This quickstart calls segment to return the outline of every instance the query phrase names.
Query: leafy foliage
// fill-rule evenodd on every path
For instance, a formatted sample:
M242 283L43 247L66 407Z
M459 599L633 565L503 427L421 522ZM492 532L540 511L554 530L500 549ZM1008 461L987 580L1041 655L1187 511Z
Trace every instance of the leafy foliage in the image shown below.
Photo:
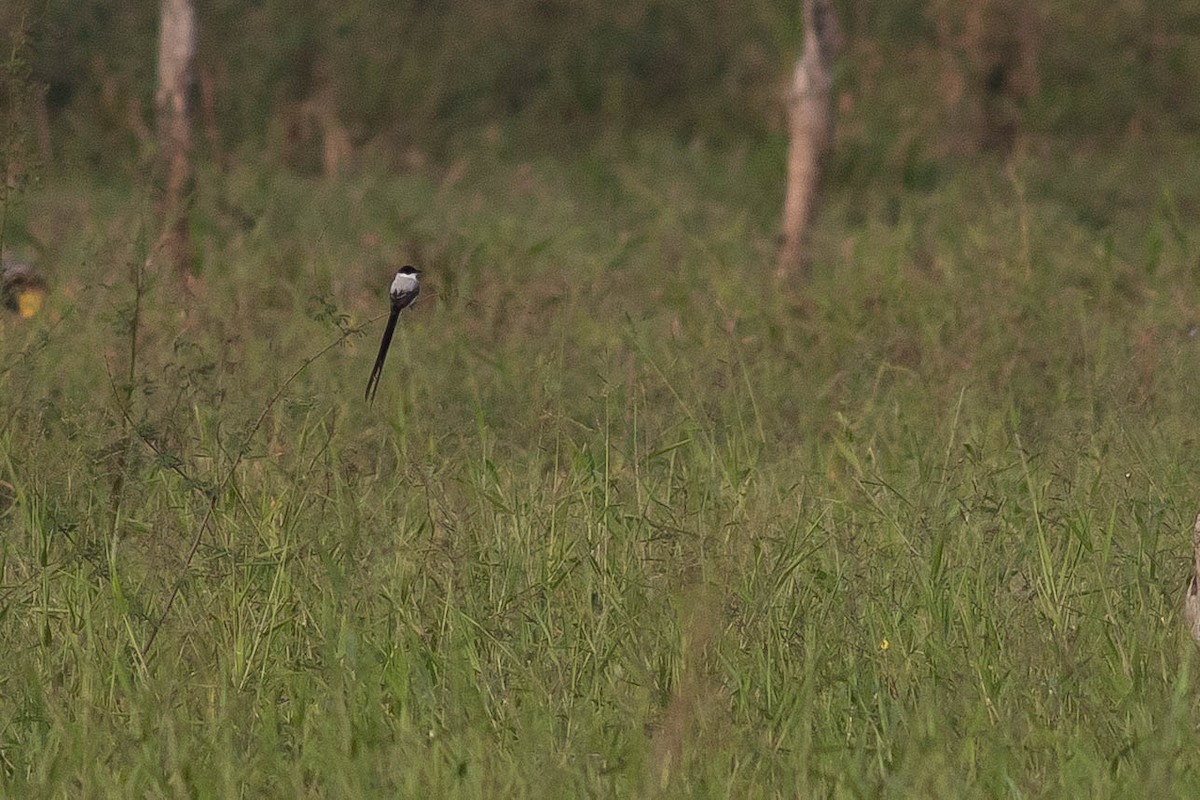
M1176 615L1186 573L1197 467L1197 166L1192 139L1171 133L1195 116L1194 99L1169 97L1194 76L1188 9L1167 4L1040 3L1038 81L991 80L1006 39L972 38L984 3L845 3L852 48L839 76L841 128L808 284L783 286L769 278L784 151L769 110L795 43L795 4L476 2L206 4L200 76L213 89L191 219L204 270L188 287L151 274L153 198L139 173L151 86L152 7L51 1L36 19L0 5L11 42L5 130L28 133L41 81L56 163L41 186L5 200L6 228L39 245L53 288L40 316L0 322L0 796L871 796L920 797L1193 796L1198 792L1196 652ZM374 410L360 400L392 263L423 267L423 298L404 318ZM311 125L329 124L330 102L360 154L358 166L321 179ZM989 148L973 117L1021 124L1009 148Z
M1060 796L1086 786L1102 794L1188 795L1196 791L1194 651L1175 614L1185 578L1196 461L1195 231L1176 210L1197 203L1195 163L1181 146L1003 168L984 159L913 188L898 174L866 202L857 188L833 193L819 227L812 285L781 288L769 280L771 214L748 214L775 180L754 159L651 138L574 160L473 160L455 177L361 175L330 181L234 170L223 198L197 208L212 272L188 303L142 273L141 201L106 186L52 185L30 198L28 224L45 241L62 240L63 279L37 326L4 324L0 441L0 633L8 654L0 699L3 794L358 796L734 795ZM405 316L374 412L360 398L376 335L304 361L384 309L385 255L418 253L427 278L422 301Z
M415 154L443 161L474 145L481 130L512 130L512 145L525 154L593 141L597 135L654 129L682 139L734 144L781 130L780 96L800 44L798 2L779 0L749 4L727 0L622 0L604 3L557 0L458 0L333 3L223 0L198 7L200 34L197 99L205 129L202 152L256 158L264 152L303 172L320 168L320 115L331 112L356 148L386 154L392 163L407 164ZM1114 137L1150 127L1188 128L1200 112L1189 88L1197 83L1196 16L1186 4L1041 3L955 2L840 3L850 44L838 80L845 93L842 120L880 133L899 123L928 150L947 140L977 144L970 134L978 115L1029 134ZM26 26L33 44L32 79L45 88L55 141L74 160L110 165L121 156L132 166L146 139L152 109L156 5L50 1L32 13L18 2L0 16L0 31Z

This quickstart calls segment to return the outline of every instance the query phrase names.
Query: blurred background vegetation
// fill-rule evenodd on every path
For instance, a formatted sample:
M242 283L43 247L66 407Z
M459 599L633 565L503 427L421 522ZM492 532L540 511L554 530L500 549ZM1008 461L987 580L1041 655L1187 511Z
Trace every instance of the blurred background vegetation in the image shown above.
M197 155L216 161L266 158L301 172L318 172L336 161L368 155L397 165L446 160L490 132L525 155L649 129L724 146L778 140L783 136L782 94L801 41L799 0L437 0L309 2L216 0L200 4L196 92ZM1193 3L1164 0L1015 0L898 0L886 3L846 0L836 4L849 43L837 78L842 131L837 156L842 179L921 155L940 157L1056 137L1102 141L1193 128L1200 120L1200 12ZM132 168L151 139L158 5L88 0L5 3L0 15L10 73L19 68L33 90L21 103L8 92L5 111L37 136L37 153L50 163Z
M1200 471L1200 157L1200 6L1163 0L840 0L846 44L835 73L837 128L808 283L779 283L771 274L786 162L784 95L801 42L799 0L324 0L199 2L190 217L200 279L179 285L152 270L158 4L84 0L0 1L0 230L5 248L33 251L51 284L44 310L29 321L0 316L0 639L0 796L522 796L636 796L661 763L681 765L673 796L889 797L1200 796L1200 705L1194 648L1177 621ZM422 300L406 317L373 409L361 401L392 265L401 257L424 267Z

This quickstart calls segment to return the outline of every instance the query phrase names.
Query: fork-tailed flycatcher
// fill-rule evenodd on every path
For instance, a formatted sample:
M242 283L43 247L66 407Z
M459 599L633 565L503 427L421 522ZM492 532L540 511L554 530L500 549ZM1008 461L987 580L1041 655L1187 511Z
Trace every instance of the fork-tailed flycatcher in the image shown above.
M382 369L395 329L400 312L414 302L420 291L418 276L419 271L411 266L403 266L397 272L391 284L389 291L391 310L389 318L380 346L377 358L368 380L364 399L372 402L377 391Z

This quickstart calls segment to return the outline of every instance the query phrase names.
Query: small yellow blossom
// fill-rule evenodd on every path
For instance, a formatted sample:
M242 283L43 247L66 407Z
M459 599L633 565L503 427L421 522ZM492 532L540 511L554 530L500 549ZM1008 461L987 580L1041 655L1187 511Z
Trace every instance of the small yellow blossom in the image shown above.
M40 309L43 301L43 293L35 291L24 291L19 293L17 299L19 316L23 319L29 319L36 315Z
M879 647L881 651L887 651L889 647L889 641L885 638L881 640Z

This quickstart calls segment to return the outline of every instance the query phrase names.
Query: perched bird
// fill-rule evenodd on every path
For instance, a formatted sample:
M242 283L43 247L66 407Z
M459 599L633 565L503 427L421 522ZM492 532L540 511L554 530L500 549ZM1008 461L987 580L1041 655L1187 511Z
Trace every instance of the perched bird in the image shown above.
M405 265L398 270L391 284L389 291L391 310L376 361L369 377L364 398L372 403L377 390L382 369L395 329L400 312L413 303L419 294L420 289L418 277L419 271L413 267Z
M1198 516L1194 527L1193 539L1194 551L1194 570L1189 580L1185 595L1184 610L1185 616L1191 635L1196 642L1200 645L1200 516Z
M48 288L46 282L30 264L6 255L0 260L0 293L4 306L24 319L30 318L37 314L41 307Z

